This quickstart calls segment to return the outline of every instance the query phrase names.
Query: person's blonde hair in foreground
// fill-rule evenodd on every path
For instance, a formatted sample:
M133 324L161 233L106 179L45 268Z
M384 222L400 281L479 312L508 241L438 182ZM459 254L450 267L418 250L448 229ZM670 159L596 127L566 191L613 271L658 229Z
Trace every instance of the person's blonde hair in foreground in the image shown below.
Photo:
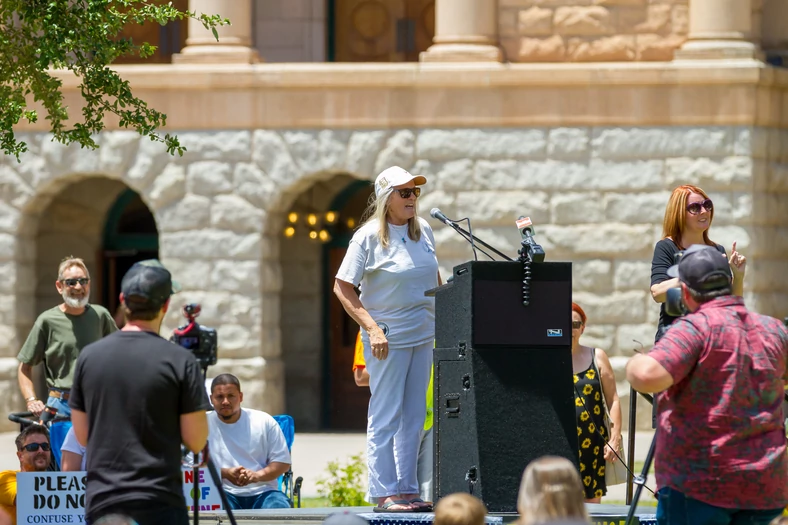
M477 498L466 493L454 493L440 499L435 509L434 525L483 525L485 521L486 509L482 501Z
M771 521L769 525L788 525L788 515L783 515L775 518Z
M519 491L517 508L520 515L519 525L534 525L561 519L573 519L579 521L588 522L589 518L585 508L583 486L575 465L565 458L552 456L545 456L530 463L524 471Z

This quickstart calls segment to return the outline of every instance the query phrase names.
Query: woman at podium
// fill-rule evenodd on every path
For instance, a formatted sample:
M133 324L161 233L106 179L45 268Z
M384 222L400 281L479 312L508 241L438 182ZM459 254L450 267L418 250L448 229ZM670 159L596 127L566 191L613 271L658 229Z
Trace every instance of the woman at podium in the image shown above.
M572 303L572 356L578 436L580 477L581 477L587 503L599 503L607 490L605 475L606 461L619 461L613 450L619 450L621 443L622 418L620 404L616 389L615 378L609 359L603 350L581 345L579 341L585 327L587 318L585 313L579 305Z
M367 213L368 218L355 233L336 276L334 291L347 312L361 326L365 361L370 377L371 398L368 410L367 445L370 496L377 504L376 511L395 512L430 511L432 506L420 498L417 477L417 460L421 430L425 419L425 398L431 370L434 335L434 298L424 296L426 291L440 284L433 232L427 222L417 215L417 201L426 177L413 175L399 167L390 167L376 177L374 199ZM355 293L354 286L360 286L360 296Z

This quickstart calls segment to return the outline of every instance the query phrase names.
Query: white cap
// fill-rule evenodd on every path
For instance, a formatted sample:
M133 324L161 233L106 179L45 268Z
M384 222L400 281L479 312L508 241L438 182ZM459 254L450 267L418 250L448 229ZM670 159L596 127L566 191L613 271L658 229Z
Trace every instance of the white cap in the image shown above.
M375 192L377 197L391 192L392 188L406 184L411 181L414 181L416 186L420 186L426 183L426 177L419 175L414 175L402 168L397 166L393 166L386 169L378 175L375 181Z

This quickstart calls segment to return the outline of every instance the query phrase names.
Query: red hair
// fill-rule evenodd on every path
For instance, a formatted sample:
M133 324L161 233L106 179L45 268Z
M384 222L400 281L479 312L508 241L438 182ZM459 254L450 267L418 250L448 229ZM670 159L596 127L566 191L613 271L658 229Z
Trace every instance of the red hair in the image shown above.
M681 239L681 235L686 226L686 210L688 199L691 192L700 195L705 199L709 198L707 194L699 187L692 185L683 185L674 189L669 199L666 209L663 221L663 238L670 238L682 250L686 248L680 245ZM712 247L717 245L708 238L708 227L703 233L703 243ZM709 228L712 222L715 210L711 209L709 219Z
M587 324L586 323L587 317L583 309L577 304L573 302L572 303L572 311L577 313L580 317L582 321L583 325Z

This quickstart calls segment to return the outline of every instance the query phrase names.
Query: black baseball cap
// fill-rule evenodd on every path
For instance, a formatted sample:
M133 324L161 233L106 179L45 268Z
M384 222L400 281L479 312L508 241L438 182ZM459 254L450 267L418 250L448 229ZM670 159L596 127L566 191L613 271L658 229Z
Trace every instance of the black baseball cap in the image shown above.
M727 257L722 253L712 246L695 244L691 246L683 252L678 264L670 267L666 273L671 277L677 277L690 288L699 293L719 290L731 286L732 275Z
M162 306L172 294L180 292L182 286L176 281L172 280L170 272L156 258L137 262L127 271L122 280L121 289L128 306L128 300L136 304L157 307Z

